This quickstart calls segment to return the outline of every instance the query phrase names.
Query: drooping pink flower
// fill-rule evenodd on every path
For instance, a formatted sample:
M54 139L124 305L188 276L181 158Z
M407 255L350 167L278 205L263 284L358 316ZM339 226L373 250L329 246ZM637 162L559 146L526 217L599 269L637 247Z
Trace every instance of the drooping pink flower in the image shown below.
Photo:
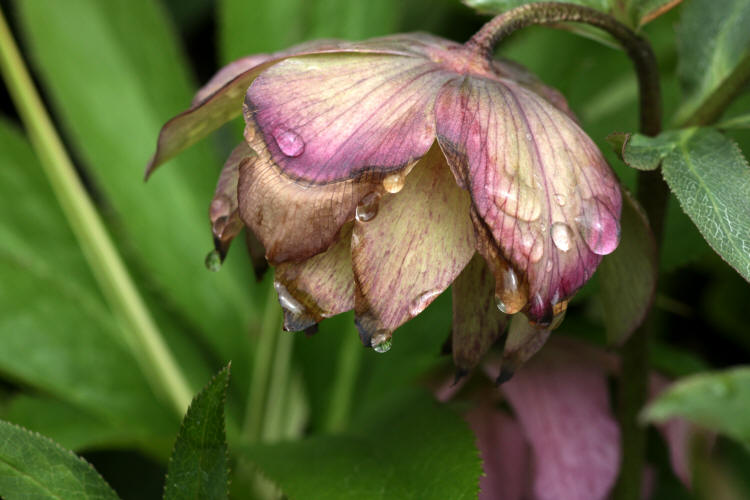
M191 108L164 125L148 172L242 111L246 122L245 141L234 150L221 174L210 213L215 240L222 255L244 224L263 245L267 260L276 267L276 285L288 330L304 330L325 318L354 308L363 343L381 351L388 349L392 332L424 309L454 282L453 348L458 368L469 370L504 330L507 314L523 312L535 328L547 329L564 312L569 298L589 279L602 258L618 245L621 196L617 181L594 143L581 129L561 96L514 62L490 60L470 47L425 34L406 34L358 42L325 41L309 43L284 52L241 59L220 71L198 94ZM525 334L516 348L521 362L547 338Z

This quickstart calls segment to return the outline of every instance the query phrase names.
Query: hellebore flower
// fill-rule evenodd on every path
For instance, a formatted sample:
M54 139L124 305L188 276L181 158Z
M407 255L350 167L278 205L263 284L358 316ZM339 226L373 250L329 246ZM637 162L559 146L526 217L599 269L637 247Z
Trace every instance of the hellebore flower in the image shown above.
M617 180L592 140L578 126L563 97L515 63L488 59L476 49L426 34L404 34L357 42L325 41L309 43L276 54L252 56L235 62L220 71L197 95L191 108L164 125L148 172L240 112L239 102L244 92L245 141L233 151L221 174L210 213L217 249L223 258L230 241L245 225L262 244L267 261L276 267L276 286L288 330L305 330L324 318L353 309L363 343L381 352L389 348L392 331L423 310L454 282L453 348L459 369L470 369L503 332L506 314L524 313L541 334L524 336L518 359L527 357L547 339L544 333L564 312L569 298L588 280L603 257L618 246L621 194Z
M467 396L477 402L466 414L465 418L475 433L483 462L484 475L480 479L480 499L507 500L601 500L609 496L619 473L622 448L620 430L612 410L607 377L618 374L619 366L618 358L591 345L565 337L554 339L510 381L497 390L487 390L487 384L456 385L446 381L436 395L442 401ZM669 457L674 474L689 488L691 484L692 462L697 453L709 453L715 436L681 419L674 419L657 427L668 446ZM652 373L649 392L653 398L669 385L663 377ZM483 370L493 379L498 372L497 359L488 359ZM649 498L648 474L644 476L644 498Z

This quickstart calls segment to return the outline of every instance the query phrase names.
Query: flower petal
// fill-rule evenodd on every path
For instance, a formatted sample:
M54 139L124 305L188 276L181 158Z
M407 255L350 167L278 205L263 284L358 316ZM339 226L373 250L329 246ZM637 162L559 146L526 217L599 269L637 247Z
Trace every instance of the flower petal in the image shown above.
M354 280L351 261L351 245L352 225L350 224L342 229L340 239L326 251L300 263L284 263L276 266L275 283L281 305L284 309L284 329L288 331L302 331L323 319L349 310L354 307Z
M569 117L535 93L508 80L494 81L467 77L463 82L454 81L447 83L437 99L436 114L438 140L459 183L467 187L471 194L479 233L483 232L490 237L488 243L499 248L495 253L480 249L494 271L503 267L492 260L502 255L528 285L528 302L524 310L533 321L544 324L551 323L554 305L570 297L591 276L603 255L613 251L619 240L620 191L614 175L595 145ZM499 285L502 277L496 273ZM496 293L503 294L498 286Z
M314 186L298 183L281 173L278 166L272 162L269 151L259 134L248 124L245 136L251 148L256 151L257 157L254 161L248 160L241 164L238 191L240 215L243 221L261 241L266 250L266 257L273 265L289 261L302 261L328 249L337 239L340 229L346 222L354 219L356 208L361 199L381 186L381 182L373 183L346 181L319 186Z
M452 334L452 347L454 363L461 374L474 369L484 355L503 333L506 323L506 316L499 311L496 305L494 295L495 281L483 257L476 254L452 285L453 309Z
M530 472L529 450L521 428L517 421L505 413L493 408L486 403L472 410L465 416L475 434L483 463L483 474L480 478L480 500L522 500L526 495Z
M438 147L434 146L407 177L402 191L396 195L385 194L380 201L377 213L371 210L368 217L359 217L355 224L352 241L352 259L356 283L355 308L363 342L368 345L376 332L390 339L390 332L425 309L459 274L474 254L474 237L469 215L469 196L457 187Z
M373 40L360 44L335 40L321 40L305 43L275 54L251 56L232 63L228 67L221 70L198 92L190 108L174 117L163 126L160 132L155 153L147 166L146 179L150 176L156 168L241 113L242 100L248 87L263 70L274 64L291 56L342 52L400 54L411 54L405 47L404 41L397 43L386 38Z
M504 348L501 365L501 369L497 379L497 383L503 383L509 380L519 368L535 355L544 345L549 337L551 332L547 329L541 329L530 324L527 318L523 315L515 315L512 318Z
M243 142L234 149L225 163L218 180L214 196L211 202L209 214L215 246L223 261L232 240L241 230L243 226L239 216L237 194L237 190L239 174L239 165L243 160L257 156L253 150Z
M245 102L245 117L247 124L257 124L274 162L286 176L308 184L323 184L363 177L369 180L381 180L387 175L404 168L424 155L434 141L433 103L436 95L443 83L454 76L424 57L371 54L331 54L288 59L268 69L256 79L248 90Z
M535 473L533 489L535 498L542 500L600 500L606 497L617 477L620 459L620 439L618 426L609 406L606 374L596 361L590 362L577 351L556 343L551 344L519 371L515 378L502 387L531 446Z

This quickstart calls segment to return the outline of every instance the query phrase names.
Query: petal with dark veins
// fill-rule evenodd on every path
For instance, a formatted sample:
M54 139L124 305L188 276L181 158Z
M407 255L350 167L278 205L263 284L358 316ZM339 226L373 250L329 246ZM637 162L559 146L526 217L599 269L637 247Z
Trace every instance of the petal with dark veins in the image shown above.
M386 38L379 40L372 40L360 44L335 40L320 40L301 44L284 51L268 55L251 56L237 61L222 69L198 92L190 108L169 120L161 129L157 143L157 149L147 167L145 177L149 177L157 167L164 163L240 114L242 109L242 101L248 88L256 77L267 68L289 57L338 52L360 53L397 54L411 55L412 51L406 50L404 42L395 43Z
M355 222L352 240L352 258L356 284L355 309L363 342L367 345L376 332L389 338L393 330L422 311L455 280L474 254L475 241L469 214L469 195L457 187L438 147L435 145L406 178L402 191L396 194L385 194L380 201L377 214L370 218L361 218Z
M494 295L495 281L483 257L476 254L452 284L453 309L452 332L452 347L454 363L459 371L465 373L475 368L481 359L502 334L506 324L506 316L498 310Z
M350 223L342 229L340 239L326 251L300 263L284 263L277 266L275 277L280 298L285 314L285 329L291 331L300 331L321 320L352 309L354 305L354 280L351 261L351 242L352 228ZM280 296L287 293L285 299Z
M607 497L617 477L620 461L620 436L618 426L610 407L606 374L596 360L587 360L583 353L564 344L551 342L546 348L520 370L513 379L502 387L531 446L534 466L533 497L542 500L600 500Z
M286 176L305 183L319 185L351 179L380 180L421 158L434 142L435 133L433 111L435 96L445 81L455 76L424 57L371 54L330 54L287 59L266 70L253 83L248 90L245 102L245 119L248 124L257 125L275 163Z
M479 231L489 236L488 243L497 247L496 257L503 256L528 285L528 300L524 311L534 323L547 324L552 321L554 305L572 296L591 276L604 255L614 251L619 241L619 221L621 206L621 193L613 173L594 144L570 117L533 92L509 80L493 81L475 77L447 83L435 103L438 141L459 183L470 191ZM492 256L484 254L492 266Z
M497 379L497 383L503 383L510 379L520 367L530 359L543 347L550 335L550 330L538 328L530 324L527 318L521 314L512 317L508 333L503 352L500 374Z
M246 159L252 159L258 155L243 142L234 149L225 163L218 180L214 196L211 202L209 212L215 246L223 261L225 257L232 239L240 232L243 226L239 216L237 194L237 190L239 175L239 164Z
M328 249L336 240L343 225L354 218L357 205L363 197L374 191L382 190L381 183L357 182L350 180L320 186L308 185L294 181L283 174L272 160L269 152L259 134L249 124L244 134L251 148L257 152L257 158L253 161L246 161L241 164L238 190L240 214L243 221L259 239L266 250L266 258L273 265L289 261L300 262Z

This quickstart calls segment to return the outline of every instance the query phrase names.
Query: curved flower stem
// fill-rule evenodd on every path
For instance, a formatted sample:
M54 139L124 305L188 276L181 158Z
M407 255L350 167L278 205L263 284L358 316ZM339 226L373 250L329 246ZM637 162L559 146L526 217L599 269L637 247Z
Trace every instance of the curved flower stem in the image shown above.
M357 382L357 377L361 363L363 350L361 341L355 331L350 332L347 328L340 345L338 359L337 375L331 390L330 404L324 425L325 431L336 432L344 430L349 422L353 397Z
M114 314L121 320L126 338L134 350L134 356L159 395L167 398L180 416L184 415L192 396L191 389L159 331L107 232L104 225L77 174L35 88L3 15L0 9L0 68L14 103L57 199L73 231L91 269Z
M532 3L510 10L495 17L467 42L466 46L487 58L492 58L495 45L517 30L526 26L542 24L546 25L564 22L576 22L588 24L604 30L614 37L622 46L634 64L639 85L640 129L643 134L654 136L661 132L662 123L660 86L658 68L650 43L613 18L596 10L571 4L559 3ZM636 500L640 498L646 446L646 432L638 423L637 416L647 399L649 365L648 360L648 339L652 321L650 312L646 319L621 349L622 362L619 389L618 413L622 435L622 462L620 475L612 497L618 500ZM659 172L638 172L638 197L648 216L657 242L661 241L662 232L669 191Z
M565 22L575 22L588 24L606 31L617 40L634 63L639 85L641 131L648 135L657 135L661 129L661 99L657 65L650 43L610 16L593 9L573 4L552 2L540 2L523 5L500 14L483 26L465 45L487 59L492 57L495 46L517 30L533 25L547 25Z

